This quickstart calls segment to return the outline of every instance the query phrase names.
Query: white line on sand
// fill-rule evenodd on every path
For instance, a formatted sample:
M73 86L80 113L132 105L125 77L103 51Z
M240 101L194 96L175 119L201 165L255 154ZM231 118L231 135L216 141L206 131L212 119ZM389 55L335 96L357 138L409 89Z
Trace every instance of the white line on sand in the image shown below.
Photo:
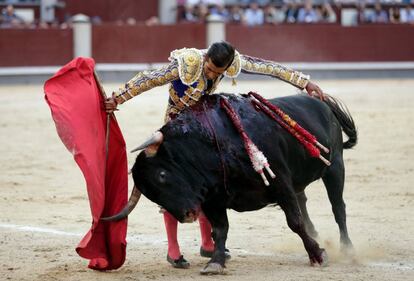
M53 235L61 236L65 236L78 237L80 238L84 235L80 233L69 232L48 228L43 227L31 226L20 225L5 223L0 223L0 228L14 230L23 232L40 233L45 233ZM128 235L128 242L143 244L155 245L166 244L166 240L160 235L155 235L141 234L139 235ZM366 265L372 267L393 269L405 271L414 269L414 264L407 262L385 262L378 261L376 262L363 263ZM275 254L269 253L250 252L243 249L237 249L236 251L238 255L261 256L271 256Z
M62 236L73 236L80 237L83 235L79 233L74 233L57 230L48 228L30 226L18 225L14 224L0 223L0 228L11 229L23 232L24 232L45 233Z
M34 226L20 225L5 223L0 223L0 228L13 230L22 232L39 233L43 233L60 236L66 236L77 237L81 238L84 234L80 233L70 232L58 230L50 228L40 227ZM165 243L167 240L159 235L155 235L142 234L138 235L128 235L128 242L138 243L151 244L156 244Z

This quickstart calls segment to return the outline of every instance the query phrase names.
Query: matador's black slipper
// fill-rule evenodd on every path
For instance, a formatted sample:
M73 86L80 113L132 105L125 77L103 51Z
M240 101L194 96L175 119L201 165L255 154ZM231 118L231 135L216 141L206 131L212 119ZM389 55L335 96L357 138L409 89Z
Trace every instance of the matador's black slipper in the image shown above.
M186 269L190 267L190 263L186 260L184 258L182 254L178 259L174 260L167 254L167 261L175 268L179 268Z

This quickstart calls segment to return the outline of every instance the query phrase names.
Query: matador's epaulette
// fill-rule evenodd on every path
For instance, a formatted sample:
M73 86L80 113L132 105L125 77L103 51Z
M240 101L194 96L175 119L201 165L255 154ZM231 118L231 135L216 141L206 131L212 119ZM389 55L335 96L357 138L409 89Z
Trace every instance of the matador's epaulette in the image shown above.
M229 78L235 78L240 74L241 70L241 58L239 52L235 50L235 53L234 58L232 63L227 69L223 75Z
M194 48L185 48L172 51L170 55L170 60L176 60L178 63L178 67L179 77L183 84L187 85L191 85L198 80L202 72L203 62L203 55L202 51Z

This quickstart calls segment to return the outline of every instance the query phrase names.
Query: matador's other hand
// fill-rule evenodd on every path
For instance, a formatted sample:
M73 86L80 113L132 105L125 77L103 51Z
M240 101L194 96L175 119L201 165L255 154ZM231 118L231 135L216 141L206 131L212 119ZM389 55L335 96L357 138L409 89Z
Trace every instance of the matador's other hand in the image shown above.
M117 110L117 107L118 103L116 101L115 96L115 92L114 94L113 92L112 97L106 99L104 102L105 111L109 114L110 114Z
M308 94L309 95L313 97L319 98L320 100L324 100L325 98L324 94L321 88L317 85L310 81L309 81L306 87L305 88Z

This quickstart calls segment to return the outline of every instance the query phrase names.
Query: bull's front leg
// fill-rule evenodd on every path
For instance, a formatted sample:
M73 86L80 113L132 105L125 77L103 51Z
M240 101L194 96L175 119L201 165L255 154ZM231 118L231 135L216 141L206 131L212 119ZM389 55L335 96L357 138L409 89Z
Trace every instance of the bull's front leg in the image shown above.
M200 270L200 273L204 275L211 274L223 274L224 272L226 258L225 251L225 243L226 243L229 226L227 214L226 209L211 209L207 207L203 207L203 211L210 222L212 226L213 232L212 234L215 245L214 252L210 260L204 268Z

